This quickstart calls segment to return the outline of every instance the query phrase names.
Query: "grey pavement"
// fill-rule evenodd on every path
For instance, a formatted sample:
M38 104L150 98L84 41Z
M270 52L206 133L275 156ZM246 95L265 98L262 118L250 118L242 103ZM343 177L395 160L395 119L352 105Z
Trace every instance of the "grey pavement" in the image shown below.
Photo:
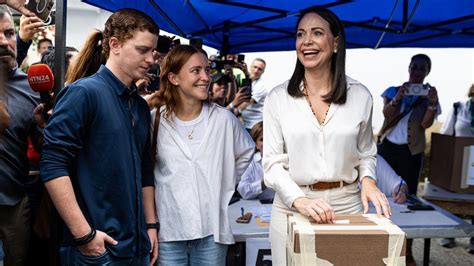
M454 265L459 266L470 266L474 265L474 255L468 253L466 249L469 245L469 238L456 238L456 246L450 249L441 247L438 243L438 239L431 239L430 257L430 261L429 265L436 266ZM415 239L413 243L413 255L418 266L419 265L423 265L423 249L424 239Z

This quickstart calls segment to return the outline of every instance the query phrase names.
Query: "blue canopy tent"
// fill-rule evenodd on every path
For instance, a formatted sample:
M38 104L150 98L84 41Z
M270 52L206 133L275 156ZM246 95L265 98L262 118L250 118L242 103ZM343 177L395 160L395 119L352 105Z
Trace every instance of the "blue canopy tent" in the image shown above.
M351 1L347 0L314 1L300 0L234 0L230 1L220 0L151 0L147 1L111 0L83 0L83 2L111 11L127 7L142 10L152 17L163 30L187 38L198 37L203 39L204 44L222 51L235 53L240 52L281 51L294 50L294 27L300 10L313 5L321 5L334 11L344 23L346 31L348 48L420 47L474 47L474 4L472 0L394 0L390 1L364 0Z
M81 0L84 2L112 12L127 7L141 10L151 16L163 30L186 38L201 37L204 44L226 53L277 51L294 50L294 29L299 11L313 5L325 6L335 12L345 24L348 48L420 47L474 47L474 5L472 0L349 0L188 0ZM59 91L63 83L64 64L61 59L65 53L66 18L67 0L56 0L56 57L58 61L54 70L57 82L55 91Z

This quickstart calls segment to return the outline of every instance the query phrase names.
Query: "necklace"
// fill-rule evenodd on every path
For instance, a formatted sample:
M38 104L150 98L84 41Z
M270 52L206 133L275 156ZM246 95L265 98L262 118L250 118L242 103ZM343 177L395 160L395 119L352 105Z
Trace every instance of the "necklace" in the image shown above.
M194 126L191 131L192 132L188 132L188 136L187 134L189 140L193 140L193 135L196 125L194 125Z
M303 82L304 87L303 90L303 95L305 96L306 100L307 101L312 112L318 122L320 122L321 125L324 125L325 123L326 118L328 114L331 104L331 103L328 104L328 108L327 111L326 111L322 121L319 121L319 120L316 114L315 108L313 108L312 104L309 98L308 90L307 89L306 84L307 83Z

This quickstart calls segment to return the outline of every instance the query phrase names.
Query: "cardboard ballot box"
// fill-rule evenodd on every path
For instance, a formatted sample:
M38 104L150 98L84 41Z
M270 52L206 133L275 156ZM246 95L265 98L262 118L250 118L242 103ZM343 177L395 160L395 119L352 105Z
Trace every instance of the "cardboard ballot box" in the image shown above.
M457 137L433 133L431 137L430 165L429 168L429 180L432 184L450 191L458 193L474 193L474 146L474 138L470 137Z
M287 265L293 266L310 265L349 265L353 266L360 265L405 265L405 234L401 229L386 218L378 218L376 214L362 214L336 215L336 224L318 224L299 214L288 215Z

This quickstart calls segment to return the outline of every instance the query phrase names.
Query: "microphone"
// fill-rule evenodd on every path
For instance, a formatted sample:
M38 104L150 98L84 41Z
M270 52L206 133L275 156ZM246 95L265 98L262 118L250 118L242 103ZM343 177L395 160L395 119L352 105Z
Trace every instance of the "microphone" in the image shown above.
M54 77L51 69L45 64L36 64L30 66L28 70L27 76L29 84L33 91L40 93L41 101L44 105L43 113L47 118L47 112L53 107L50 93L54 86Z

